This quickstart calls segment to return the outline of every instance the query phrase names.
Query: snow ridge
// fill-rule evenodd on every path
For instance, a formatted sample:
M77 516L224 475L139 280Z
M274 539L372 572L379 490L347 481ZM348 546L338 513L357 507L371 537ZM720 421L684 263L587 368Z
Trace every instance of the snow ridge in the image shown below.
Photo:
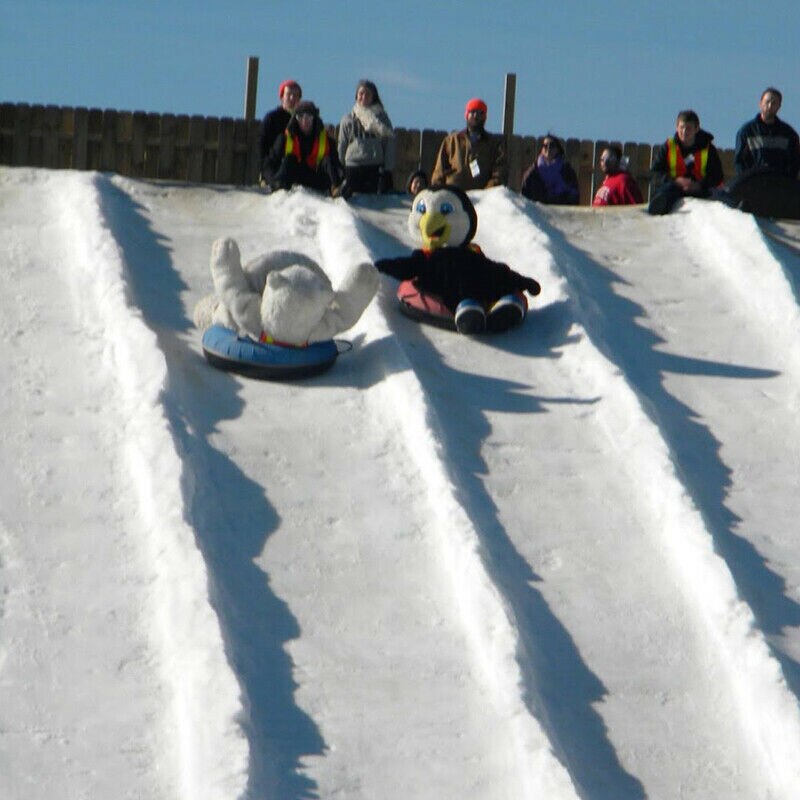
M162 735L165 742L177 740L176 767L182 797L193 800L240 796L246 783L248 747L235 718L241 711L238 685L226 662L218 622L208 602L207 575L190 526L184 520L180 479L182 468L160 401L167 375L166 363L155 336L126 297L125 263L121 251L104 221L100 203L107 179L95 174L65 173L63 197L72 200L63 207L63 223L74 232L71 264L84 327L105 341L104 360L119 388L118 414L125 441L124 456L139 505L143 554L154 572L148 591L156 651L160 653L162 679L169 688L172 702Z
M658 413L619 367L613 342L605 335L610 325L603 308L595 302L573 255L553 240L550 256L543 251L543 264L564 276L577 316L594 345L592 362L583 359L583 381L589 376L597 390L612 400L613 413L604 412L601 420L614 447L620 452L619 467L628 471L633 482L650 501L653 524L649 529L657 536L675 580L714 644L721 670L726 671L739 708L742 734L765 765L764 774L768 777L767 796L792 798L800 784L800 710L776 659L771 654L750 607L740 599L728 565L714 550L713 538L676 471L668 445L660 430ZM515 243L521 260L529 255L519 231L537 219L530 206L506 191L488 193L481 203L481 214L491 213L493 235ZM691 208L688 224L707 234L708 228L718 228L720 244L725 238L736 241L734 226L739 216L728 218L728 210ZM745 264L732 259L738 279L744 286L749 259L744 255ZM720 258L714 245L708 259ZM786 289L777 294L785 299Z
M800 330L800 310L794 297L792 284L784 268L775 256L755 217L743 214L718 203L695 201L685 204L688 212L681 215L693 240L698 242L700 253L708 265L720 273L720 283L733 288L756 319L769 320L769 329L764 331L779 358L797 377L795 386L800 387L800 349L797 344ZM800 409L800 388L797 388L793 400L793 409Z

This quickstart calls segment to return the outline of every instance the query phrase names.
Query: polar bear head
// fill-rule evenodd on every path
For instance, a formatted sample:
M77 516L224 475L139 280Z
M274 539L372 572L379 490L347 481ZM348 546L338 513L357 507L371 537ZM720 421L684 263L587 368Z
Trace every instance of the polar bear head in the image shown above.
M316 329L325 316L335 296L329 279L322 273L301 265L293 265L283 269L270 272L267 276L261 303L261 319L263 334L276 342L298 346L307 343L310 332Z

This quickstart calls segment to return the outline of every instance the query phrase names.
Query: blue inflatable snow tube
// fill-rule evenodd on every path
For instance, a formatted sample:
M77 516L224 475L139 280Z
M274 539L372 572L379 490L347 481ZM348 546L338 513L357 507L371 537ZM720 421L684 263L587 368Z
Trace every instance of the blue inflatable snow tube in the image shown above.
M336 342L332 339L311 344L305 347L290 347L256 342L248 337L240 337L232 330L220 325L213 325L204 334L202 340L203 353L210 364L218 369L236 372L248 377L269 380L285 380L319 374L332 366L339 352Z

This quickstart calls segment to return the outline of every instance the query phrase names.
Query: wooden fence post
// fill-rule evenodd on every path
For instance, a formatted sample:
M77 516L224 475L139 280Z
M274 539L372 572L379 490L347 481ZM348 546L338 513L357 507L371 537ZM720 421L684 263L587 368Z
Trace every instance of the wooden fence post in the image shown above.
M245 101L244 116L245 120L250 121L255 119L259 60L258 57L250 56L247 62L246 84L245 91Z
M507 73L505 77L504 94L504 104L502 133L504 141L504 148L506 156L507 172L506 184L510 186L514 183L518 183L515 174L512 179L512 159L516 169L517 165L511 150L516 150L513 139L515 103L516 73Z
M507 144L513 134L514 130L515 97L516 83L516 73L507 73L505 78L504 95L504 107L502 132Z

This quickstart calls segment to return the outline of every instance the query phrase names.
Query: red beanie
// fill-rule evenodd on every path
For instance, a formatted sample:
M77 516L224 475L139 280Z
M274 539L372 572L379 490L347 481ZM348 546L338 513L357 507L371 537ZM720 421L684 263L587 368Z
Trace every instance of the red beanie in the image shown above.
M465 109L465 119L466 119L470 111L477 110L481 111L486 115L488 110L486 103L482 100L478 98L471 98L467 103Z
M302 96L302 90L300 86L296 81L291 79L287 79L282 82L279 87L279 99L282 99L283 91L288 87L295 87L298 91L301 98Z

